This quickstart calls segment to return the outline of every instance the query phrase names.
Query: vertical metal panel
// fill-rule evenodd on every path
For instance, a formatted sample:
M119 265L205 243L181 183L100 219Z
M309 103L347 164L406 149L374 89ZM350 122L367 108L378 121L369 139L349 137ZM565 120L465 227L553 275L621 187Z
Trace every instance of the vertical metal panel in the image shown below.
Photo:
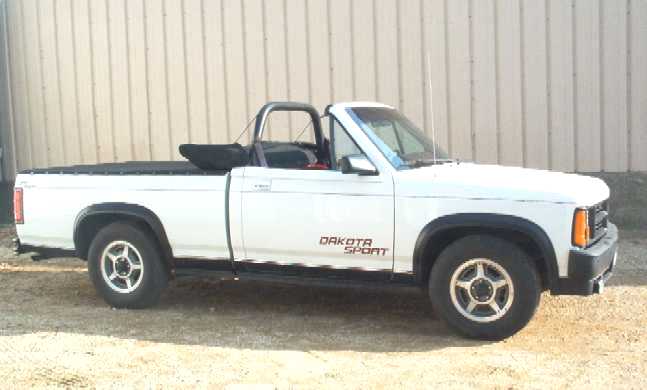
M16 152L13 110L11 80L12 73L10 64L8 40L7 11L7 4L4 2L0 4L0 141L4 157L3 158L2 171L0 175L3 182L7 179L11 180L16 168Z
M57 28L56 24L57 20L53 0L39 0L37 4L37 20L39 24L39 29L41 70L43 78L43 100L47 133L47 140L49 152L48 164L61 166L66 163L64 143L65 139L62 126L62 109L59 86L59 71L57 58L58 52L58 42L56 34Z
M501 148L499 154L499 163L506 165L514 165L518 166L523 164L523 122L521 65L521 20L519 0L502 0L497 2L497 19L499 23L497 27L497 39L499 70L498 84L499 96L499 123L501 142Z
M376 100L401 108L415 122L431 134L431 103L427 82L426 55L430 53L436 139L456 157L478 161L564 170L595 171L647 170L647 156L647 67L647 3L643 0L543 0L343 0L210 1L199 0L8 0L3 75L8 96L2 100L2 142L7 153L4 162L7 173L28 167L101 161L178 158L177 145L183 142L231 142L266 100L309 100L321 110L331 101ZM293 138L302 127L300 115L273 115L269 136L275 139Z
M124 0L127 16L127 38L129 55L130 123L132 131L134 155L135 160L148 160L152 158L152 145L150 124L148 118L149 109L148 78L146 35L144 0Z
M61 119L62 133L61 141L66 158L64 163L75 163L82 162L82 146L79 129L77 99L75 76L76 71L72 11L71 0L56 0L55 16L56 24L55 45L58 74L57 81L59 92L58 100Z
M225 52L222 22L223 18L221 1L212 1L204 0L202 5L204 10L203 23L205 38L205 64L207 80L206 84L207 88L206 92L208 112L209 128L209 141L215 143L223 143L235 140L239 133L229 128L229 117L227 107L227 92L226 71L223 53Z
M630 121L631 135L630 140L631 170L647 170L647 46L647 1L631 0L629 23L630 60L628 84L630 88Z
M171 0L165 0L166 51L167 73L171 136L171 152L174 159L182 159L177 150L177 146L183 143L191 142L191 132L192 122L188 111L190 102L187 91L187 56L185 50L185 26L183 5L185 1Z
M474 126L476 160L488 163L497 163L498 157L498 127L497 114L498 110L497 93L497 70L495 22L495 4L493 0L483 0L473 2L473 94L474 116L473 120Z
M244 75L245 64L244 47L243 43L244 41L242 25L242 6L241 2L222 0L222 19L220 22L223 29L223 38L224 52L223 50L226 92L226 101L228 124L231 132L237 135L244 127L249 117L249 113L246 104L247 87Z
M145 6L146 34L148 74L149 108L149 125L151 130L152 150L152 159L157 160L167 160L171 158L173 146L171 140L168 102L166 48L166 30L163 17L164 11L163 3L158 0L145 0Z
M466 160L472 160L472 125L471 76L470 29L470 0L447 1L448 26L447 41L449 52L449 64L448 69L450 114L451 119L449 151L455 157Z
M183 21L185 41L184 46L186 85L186 100L188 120L187 121L191 125L189 129L190 133L189 138L192 143L207 143L208 139L207 116L207 112L205 90L204 86L206 81L204 62L205 55L203 41L202 0L184 0L184 17Z
M375 69L375 38L376 26L374 22L375 18L374 0L354 0L351 5L353 7L352 14L353 19L351 23L353 41L353 75L354 99L362 101L372 101L376 100Z
M399 66L400 70L399 74L401 90L401 101L398 108L416 124L421 127L424 125L424 109L423 88L425 87L423 61L424 55L421 51L422 47L421 10L420 2L416 1L412 1L405 3L400 3L398 14L399 20L400 39L399 44L400 51L398 56L400 64Z
M350 0L329 0L330 20L330 44L331 68L333 92L333 101L351 101L354 99L353 92L353 81L352 77L353 61L353 37L351 33L351 14L352 10Z
M284 3L280 1L268 2L264 1L267 60L269 100L276 101L281 101L288 100L288 91L290 87L290 81L289 74L287 70L285 39ZM292 137L292 130L289 123L287 113L281 112L272 114L267 135L269 139L280 140L290 140Z
M112 87L111 109L113 113L112 130L114 137L115 160L120 161L132 160L134 155L133 133L132 135L130 106L131 102L130 73L129 63L130 53L128 49L128 36L126 16L126 4L122 1L107 1L107 6L109 30L110 76Z
M22 20L23 26L22 30L25 53L26 92L28 96L28 113L31 122L32 148L32 164L37 167L41 167L50 165L49 141L47 135L47 125L45 117L46 111L43 86L43 82L42 65L40 53L41 46L38 19L38 0L26 0L20 2L22 10Z
M310 92L308 84L308 71L307 46L305 2L301 0L286 0L285 4L287 69L290 79L288 95L290 100L302 102L309 101ZM308 124L310 119L304 114L296 113L290 115L290 121L293 137L297 137L304 127ZM306 130L299 140L306 141L313 141L313 132ZM261 105L251 108L256 111Z
M80 144L81 142L81 161L76 162L95 163L99 158L99 149L95 114L94 73L92 50L90 15L89 4L85 1L74 0L71 4L71 11L73 42L73 54L75 67L74 79L67 81L74 84L75 88L77 116Z
M522 24L523 48L523 75L522 86L525 91L523 100L524 106L525 154L525 165L534 168L543 168L548 167L548 147L547 66L546 33L546 19L545 2L534 0L523 0L522 4L523 14Z
M601 111L600 100L600 34L599 27L600 21L599 2L595 1L585 2L577 0L575 14L576 32L575 39L577 104L576 108L577 122L576 139L578 160L576 169L584 171L600 171L601 167L600 145Z
M573 57L573 18L572 3L561 0L548 0L548 16L549 20L548 27L549 74L550 134L550 145L551 155L550 168L563 171L573 171L575 167L574 112L574 81L573 74L574 70Z
M266 61L266 52L264 8L263 0L244 0L243 2L245 37L246 74L247 96L247 105L252 114L268 101L268 92L267 75L268 69ZM242 128L238 129L234 127L233 131L236 135L244 129ZM248 134L254 129L250 127Z
M10 87L13 94L11 98L11 107L14 125L12 130L14 133L15 151L16 171L33 166L32 149L32 135L31 117L29 113L30 101L27 84L25 44L23 39L22 2L10 2L7 6L8 62L8 67L11 71Z
M447 50L445 34L447 26L445 22L446 9L444 0L422 1L424 56L424 71L425 75L424 96L425 114L424 127L428 135L435 136L435 142L447 151L448 145L450 116L448 114L447 93ZM429 77L431 77L431 85L429 85ZM432 127L432 117L433 119L433 130Z
M399 104L399 85L397 73L398 71L398 46L397 19L394 17L397 13L397 1L393 0L382 0L375 4L376 20L375 24L378 26L375 37L376 41L376 93L378 101L397 107Z
M628 130L627 111L627 43L626 39L627 3L623 1L603 1L601 12L602 29L601 33L602 45L602 53L601 65L602 79L601 92L602 128L601 138L603 171L626 171L628 166L627 134Z
M116 157L115 146L113 99L113 83L111 67L112 63L110 44L108 5L108 1L90 1L91 41L94 78L94 96L95 110L94 114L98 137L98 155L101 162L115 161Z
M309 69L309 86L311 101L319 110L323 110L332 100L332 96L330 74L330 56L329 25L328 21L330 17L328 13L327 0L306 0L306 4L307 21L306 25L307 29Z

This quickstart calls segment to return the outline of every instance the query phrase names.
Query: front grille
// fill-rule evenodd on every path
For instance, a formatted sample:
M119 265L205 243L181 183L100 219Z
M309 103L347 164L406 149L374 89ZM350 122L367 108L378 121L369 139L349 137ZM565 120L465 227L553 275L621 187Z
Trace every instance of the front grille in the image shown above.
M608 224L608 199L593 206L588 209L588 218L590 233L590 246L606 235Z

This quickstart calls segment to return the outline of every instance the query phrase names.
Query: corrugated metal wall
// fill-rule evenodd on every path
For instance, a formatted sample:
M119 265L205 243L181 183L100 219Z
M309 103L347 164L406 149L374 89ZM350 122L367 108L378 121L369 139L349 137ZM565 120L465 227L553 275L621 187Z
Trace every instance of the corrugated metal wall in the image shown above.
M177 159L176 145L185 142L226 142L234 139L260 106L268 100L310 101L321 109L331 101L376 100L397 106L421 126L430 130L431 117L426 79L425 52L430 52L436 137L453 155L468 160L572 171L610 171L647 170L647 0L242 0L6 0L3 11L4 46L0 47L2 102L0 123L6 152L5 172L12 176L15 168L118 160ZM272 122L275 138L303 125L289 118Z

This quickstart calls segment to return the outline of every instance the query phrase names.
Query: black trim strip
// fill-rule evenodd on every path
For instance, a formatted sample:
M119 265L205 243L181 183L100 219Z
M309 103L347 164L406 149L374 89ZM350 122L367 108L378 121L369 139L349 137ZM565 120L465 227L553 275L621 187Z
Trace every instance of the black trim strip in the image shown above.
M85 251L87 248L83 239L84 224L90 217L100 215L123 215L140 220L147 224L151 229L160 243L163 254L169 262L173 257L172 249L169 243L164 227L158 216L151 210L143 206L135 204L115 202L110 202L106 203L102 203L89 206L81 211L76 218L74 225L73 238L78 257L85 259L88 255Z
M428 248L433 248L434 243L441 234L455 229L472 228L477 229L481 228L515 232L520 233L530 238L539 248L548 273L548 285L552 288L556 285L559 274L555 252L551 241L543 229L536 224L523 218L509 215L482 213L461 213L441 217L429 223L419 235L415 245L413 259L413 268L416 281L421 284L426 280L428 272L424 255Z
M226 178L225 193L225 205L224 203L225 211L225 224L226 238L229 255L229 259L231 263L231 267L235 272L234 261L234 254L231 239L230 214L230 195L231 177L231 173L229 173Z
M296 265L284 265L273 263L257 263L250 261L235 261L235 273L228 259L221 259L207 260L191 258L179 258L175 260L177 276L215 276L227 278L239 278L243 280L254 280L274 282L287 282L293 284L313 285L313 284L334 286L332 285L347 284L353 286L415 286L415 282L412 274L393 273L389 270L381 271L369 271L357 269L339 269L323 267L311 267Z

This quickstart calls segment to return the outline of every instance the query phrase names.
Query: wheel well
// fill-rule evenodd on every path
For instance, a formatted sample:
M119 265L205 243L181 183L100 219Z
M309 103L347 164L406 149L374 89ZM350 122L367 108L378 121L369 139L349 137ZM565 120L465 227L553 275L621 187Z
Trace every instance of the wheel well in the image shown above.
M115 222L126 222L132 224L148 234L153 239L163 255L165 264L170 272L172 268L172 257L165 248L168 246L168 242L161 242L159 236L155 232L153 228L144 218L134 215L115 213L98 213L86 217L78 223L75 229L74 239L77 256L87 261L90 246L93 240L101 229Z
M524 233L518 231L500 228L480 227L458 227L444 230L443 230L426 239L418 255L419 257L415 271L417 281L422 287L427 286L429 280L430 272L437 258L447 246L459 239L471 235L489 235L497 237L513 243L519 246L532 259L536 266L539 273L542 285L544 289L548 288L549 278L547 266L541 248L531 237Z

